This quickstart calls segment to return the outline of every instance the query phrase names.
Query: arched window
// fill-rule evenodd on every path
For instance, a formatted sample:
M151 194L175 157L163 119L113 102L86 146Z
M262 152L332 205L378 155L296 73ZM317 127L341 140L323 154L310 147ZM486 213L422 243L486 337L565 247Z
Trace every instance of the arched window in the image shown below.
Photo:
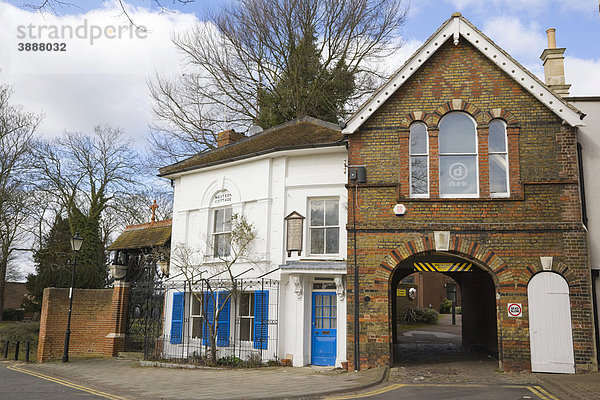
M429 182L428 178L429 172L428 147L428 137L427 128L425 124L421 122L415 122L410 127L410 138L409 142L410 162L410 193L411 197L429 197Z
M446 114L439 122L439 166L440 182L439 187L440 197L478 197L479 193L478 182L478 161L477 144L476 123L468 114L461 112L453 112Z
M489 128L489 138L488 142L489 156L489 173L490 197L505 197L509 196L508 156L507 144L506 125L504 121L497 119L490 121Z

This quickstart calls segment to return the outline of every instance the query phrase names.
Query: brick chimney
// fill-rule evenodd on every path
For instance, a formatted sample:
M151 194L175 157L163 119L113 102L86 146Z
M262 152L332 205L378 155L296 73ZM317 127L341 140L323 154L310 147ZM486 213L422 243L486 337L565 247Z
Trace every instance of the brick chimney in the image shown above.
M246 137L244 134L235 132L235 130L231 129L229 130L223 131L219 133L218 134L217 142L217 146L220 147L227 145L240 140Z
M565 84L564 59L563 55L566 49L567 48L556 48L555 28L551 28L546 31L548 40L548 48L544 50L540 58L543 62L545 79L545 84L562 96L565 97L569 95L570 84Z

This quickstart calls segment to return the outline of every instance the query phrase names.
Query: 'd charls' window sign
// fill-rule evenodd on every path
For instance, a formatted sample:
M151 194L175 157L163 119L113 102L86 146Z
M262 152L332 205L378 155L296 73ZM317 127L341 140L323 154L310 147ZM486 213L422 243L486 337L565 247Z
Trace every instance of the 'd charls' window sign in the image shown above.
M230 192L225 190L226 191L221 191L214 195L213 201L213 205L217 206L220 205L228 204L232 202L232 196Z
M295 211L284 218L287 223L287 231L286 250L289 258L293 251L297 251L299 256L301 255L302 247L303 220L306 218L301 215Z

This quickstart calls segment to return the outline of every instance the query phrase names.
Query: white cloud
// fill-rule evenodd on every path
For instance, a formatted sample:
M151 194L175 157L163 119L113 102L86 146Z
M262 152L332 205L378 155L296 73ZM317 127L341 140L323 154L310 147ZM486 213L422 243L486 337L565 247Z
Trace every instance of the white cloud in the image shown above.
M570 91L570 96L600 96L600 74L597 72L600 71L600 59L592 60L582 59L571 57L565 57L565 73L566 83L572 84Z
M196 16L177 12L169 13L152 12L141 8L132 8L130 14L136 23L148 28L147 37L139 38L127 31L127 23L115 2L103 4L102 8L79 15L60 16L31 12L0 2L0 37L5 38L0 46L0 81L14 86L13 101L24 106L27 111L44 112L45 118L40 130L44 134L53 136L65 130L74 131L90 131L97 123L106 123L123 129L142 146L150 117L146 79L156 70L172 74L180 70L180 57L170 40L172 31L187 29L197 22ZM18 51L18 42L45 42L52 26L77 28L85 24L88 28L80 28L80 34L87 30L87 39L76 38L46 41L66 43L67 52L46 51ZM99 38L90 44L91 25L104 29L121 29L122 39ZM17 25L23 25L28 37L30 23L36 38L18 39ZM49 27L42 31L46 36L37 40L37 25Z
M483 32L514 58L523 63L536 63L543 50L547 45L546 36L541 32L544 32L537 23L531 22L526 25L517 18L504 16L489 19L485 24L483 28Z

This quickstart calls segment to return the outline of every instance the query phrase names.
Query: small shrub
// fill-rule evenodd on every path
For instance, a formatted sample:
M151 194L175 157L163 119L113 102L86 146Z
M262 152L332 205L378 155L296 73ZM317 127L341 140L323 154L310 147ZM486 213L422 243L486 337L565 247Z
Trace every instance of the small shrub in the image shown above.
M401 316L401 324L428 324L432 325L437 323L439 314L435 310L426 308L418 307L410 307L405 309Z
M23 343L29 341L37 343L38 338L39 334L39 329L40 323L36 321L37 322L9 322L0 324L0 341L9 340L12 342L19 340Z
M259 352L253 352L249 354L247 358L247 364L250 366L261 366L262 364L262 358Z
M244 361L239 358L235 356L231 355L232 356L223 357L217 360L217 364L222 366L241 367L245 365Z
M444 299L442 303L440 305L440 314L447 314L451 313L452 307L452 301L448 299Z
M457 313L455 314L460 314L462 313L462 309L461 306L457 306L455 312Z
M23 321L25 313L25 310L23 309L7 308L9 309L4 309L2 313L2 320L5 321Z

